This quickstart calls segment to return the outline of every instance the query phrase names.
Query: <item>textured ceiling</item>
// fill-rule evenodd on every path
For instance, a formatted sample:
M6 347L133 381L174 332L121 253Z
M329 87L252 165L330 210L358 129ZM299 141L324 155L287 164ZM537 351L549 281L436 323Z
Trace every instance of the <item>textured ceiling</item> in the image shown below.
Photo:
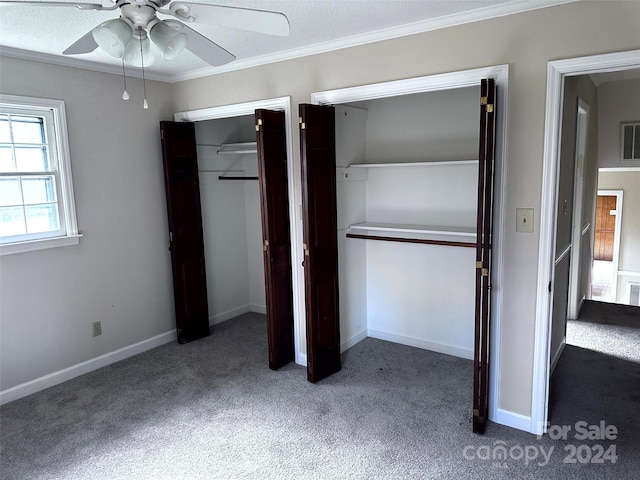
M164 61L157 51L155 64L148 69L149 77L173 80L209 74L289 56L298 56L310 51L326 50L427 29L440 25L433 22L455 23L565 2L537 0L255 0L192 0L197 2L282 12L289 18L290 36L282 38L225 27L193 23L189 25L237 56L237 62L215 69L186 50L176 60ZM107 55L98 49L92 53L63 58L60 52L101 22L118 16L120 11L80 11L73 7L65 8L21 5L0 7L0 51L10 56L23 56L25 51L47 55L34 58L61 63L80 60L97 63L96 68L108 71L120 66L120 61ZM106 5L112 5L111 0L83 0Z

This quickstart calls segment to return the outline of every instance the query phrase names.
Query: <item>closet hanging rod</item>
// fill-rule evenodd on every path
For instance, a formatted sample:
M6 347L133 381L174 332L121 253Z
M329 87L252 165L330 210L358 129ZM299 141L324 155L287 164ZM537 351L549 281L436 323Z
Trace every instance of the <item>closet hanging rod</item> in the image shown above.
M244 181L242 180L257 180L260 178L256 176L219 176L218 179L221 180Z

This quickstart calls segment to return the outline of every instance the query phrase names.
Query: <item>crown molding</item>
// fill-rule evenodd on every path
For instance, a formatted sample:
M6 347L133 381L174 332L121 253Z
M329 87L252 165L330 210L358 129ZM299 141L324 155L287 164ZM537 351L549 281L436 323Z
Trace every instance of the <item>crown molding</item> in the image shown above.
M98 72L118 75L122 75L122 66L105 64L77 58L24 50L5 46L0 46L0 56L8 57L67 67L84 69ZM151 72L145 69L145 80L171 82L171 76L169 75ZM142 78L142 74L139 68L129 66L126 71L127 77L133 77Z
M367 44L426 32L489 19L575 2L580 0L518 0L514 2L486 7L471 11L463 12L375 31L279 52L237 61L218 67L208 67L172 75L170 79L172 83L225 73L282 61L294 59Z
M210 66L181 73L164 73L145 70L146 79L173 83L240 70L283 61L324 53L367 44L426 32L535 10L575 2L580 0L518 0L511 2L482 8L375 31L279 52L236 61L226 65L217 67ZM0 46L0 55L10 57L112 74L121 75L121 67L99 63L77 58L66 57ZM127 72L128 76L142 78L140 69L130 68Z

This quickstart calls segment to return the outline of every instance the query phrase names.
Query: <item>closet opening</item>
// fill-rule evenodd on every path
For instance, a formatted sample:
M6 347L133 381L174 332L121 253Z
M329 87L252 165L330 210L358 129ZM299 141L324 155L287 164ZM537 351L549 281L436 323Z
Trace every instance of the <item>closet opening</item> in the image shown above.
M307 277L307 337L310 381L316 381L340 369L339 354L370 337L469 359L469 381L474 377L473 430L482 433L489 413L498 404L489 381L489 338L499 326L499 298L501 227L501 186L502 144L495 165L496 181L487 165L493 165L494 107L507 98L499 94L499 103L494 97L493 80L482 83L477 70L464 81L446 83L446 75L410 80L412 89L398 81L385 84L375 92L368 86L313 94L314 105L300 105L301 150L303 185L303 216L305 224L305 273ZM329 248L334 248L337 261L334 279L327 275L315 282L314 255L321 248L326 259ZM318 243L313 225L331 225L331 215L318 207L332 202L335 207L335 247L327 238ZM318 180L322 162L329 163L331 150L335 152L333 187ZM327 299L334 286L338 322L332 321ZM489 243L493 215L493 273L488 251ZM487 322L477 325L476 313L492 319L491 331ZM492 206L490 202L495 182L497 202ZM499 351L491 352L494 366L499 360ZM494 72L505 83L505 69Z
M233 321L251 313L264 316L266 323L269 367L275 370L295 359L294 310L289 193L288 135L286 125L286 112L262 109L258 103L228 107L176 114L176 119L183 122L161 122L166 179L183 177L187 163L197 166L197 180L182 182L180 191L171 192L172 181L167 180L167 190L177 323L189 326L189 322L199 324L199 332L222 322ZM202 258L200 269L204 271L200 278L186 277L177 254L175 230L180 230L180 212L174 207L189 196L198 198L199 224L190 230L201 229ZM189 315L189 303L195 303L192 298L181 298L179 293L193 290L200 291L205 298L198 303L206 305L206 319ZM182 140L182 148L176 150L170 130L183 130L187 132ZM192 155L184 154L191 149Z

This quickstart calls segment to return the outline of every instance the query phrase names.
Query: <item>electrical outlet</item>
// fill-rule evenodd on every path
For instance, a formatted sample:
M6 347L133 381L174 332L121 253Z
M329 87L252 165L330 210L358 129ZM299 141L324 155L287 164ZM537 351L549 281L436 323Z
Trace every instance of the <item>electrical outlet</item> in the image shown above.
M533 233L534 209L528 208L516 208L516 232L527 233Z
M97 321L92 323L93 333L93 337L95 337L101 335L101 322L99 321Z

